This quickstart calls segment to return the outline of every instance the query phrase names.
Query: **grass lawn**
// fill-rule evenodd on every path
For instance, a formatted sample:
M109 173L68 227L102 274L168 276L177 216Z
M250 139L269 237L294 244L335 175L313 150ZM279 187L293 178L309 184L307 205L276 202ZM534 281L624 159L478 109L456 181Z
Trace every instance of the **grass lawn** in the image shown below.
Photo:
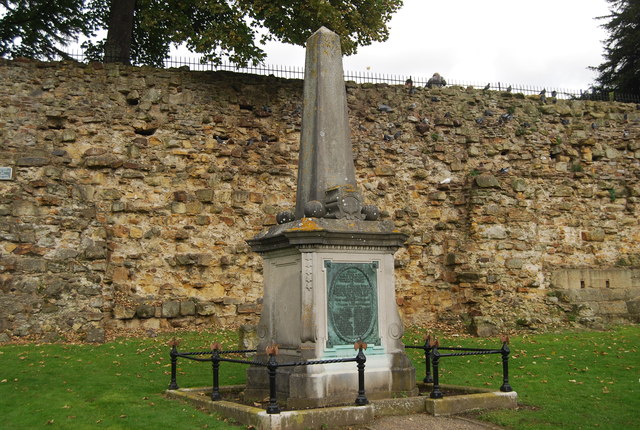
M627 326L604 332L584 331L525 335L512 338L510 343L511 355L509 364L511 385L518 394L519 409L480 413L478 418L513 429L589 429L593 428L610 429L640 429L640 326ZM476 386L486 386L498 389L502 382L502 369L500 355L469 357L446 357L441 359L440 383ZM441 346L458 346L500 349L500 341L495 339L463 338L441 338ZM418 378L424 377L423 359L417 360L422 354L410 350L416 366Z
M48 426L55 428L155 429L234 428L230 424L178 402L166 400L162 394L169 382L169 334L149 339L123 339L101 345L28 344L0 346L0 411L2 429L27 429ZM640 326L628 326L605 332L566 332L551 334L517 336L511 340L510 381L524 407L518 410L481 413L478 418L516 429L561 428L565 429L598 428L623 429L640 428ZM502 383L500 355L469 357L446 357L441 359L441 383L497 387ZM224 348L237 348L234 333L225 332L217 335L206 333L181 333L181 351L205 350L213 340L221 341ZM181 387L211 385L210 364L180 360L178 382ZM499 347L499 340L449 337L440 339L442 346ZM221 384L235 384L244 382L245 366L222 363ZM420 351L411 350L419 379L424 378L424 365ZM406 337L409 343L418 342L420 335L410 330Z

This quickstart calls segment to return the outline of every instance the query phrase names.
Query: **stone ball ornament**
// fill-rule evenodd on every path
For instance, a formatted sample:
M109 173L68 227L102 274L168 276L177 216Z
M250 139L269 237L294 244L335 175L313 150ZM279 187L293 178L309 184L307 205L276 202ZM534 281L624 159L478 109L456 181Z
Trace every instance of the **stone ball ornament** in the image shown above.
M364 205L361 211L363 215L364 213L365 220L372 221L374 221L378 219L380 215L380 212L377 206L373 205Z
M321 202L317 200L312 200L307 202L304 206L304 213L306 217L323 218L327 213L325 205Z
M295 215L290 211L285 211L278 213L276 216L276 220L278 224L282 224L294 221L295 219Z

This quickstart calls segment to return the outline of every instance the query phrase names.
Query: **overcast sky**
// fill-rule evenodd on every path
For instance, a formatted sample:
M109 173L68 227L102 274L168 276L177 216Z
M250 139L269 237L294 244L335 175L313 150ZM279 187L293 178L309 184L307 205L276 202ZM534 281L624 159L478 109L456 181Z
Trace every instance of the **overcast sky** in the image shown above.
M344 59L344 71L367 71L429 78L436 71L447 79L482 84L489 82L535 85L567 89L587 89L594 81L596 74L587 68L602 63L603 43L607 34L600 26L602 21L593 18L608 14L608 3L604 0L404 0L404 6L395 14L390 23L390 36L388 41L360 48L357 54ZM268 43L266 64L304 66L304 48L276 43Z

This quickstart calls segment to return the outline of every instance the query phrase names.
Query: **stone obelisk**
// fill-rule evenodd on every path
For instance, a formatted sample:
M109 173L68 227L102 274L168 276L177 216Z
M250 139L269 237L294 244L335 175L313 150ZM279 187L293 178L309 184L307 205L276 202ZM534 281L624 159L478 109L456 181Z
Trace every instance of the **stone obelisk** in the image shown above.
M356 184L348 117L339 36L323 27L307 40L304 93L304 104L295 213L284 212L277 215L278 225L248 241L254 251L262 254L264 265L264 291L263 310L257 332L259 340L258 359L266 360L265 347L275 344L279 345L278 362L299 361L355 356L353 345L357 340L367 342L366 385L367 397L374 399L416 393L415 371L405 354L401 338L403 330L395 299L394 254L407 238L396 230L392 222L378 220L378 208L365 204ZM357 372L353 363L331 364L280 368L277 379L278 399L285 399L289 407L309 407L353 402L357 394ZM268 377L263 367L252 367L248 370L245 396L250 399L263 399L268 393Z
M309 201L324 201L326 190L338 187L346 187L355 190L356 184L347 108L340 43L339 37L334 33L322 27L308 39L306 54L303 111L296 202L296 218L303 218L304 208Z

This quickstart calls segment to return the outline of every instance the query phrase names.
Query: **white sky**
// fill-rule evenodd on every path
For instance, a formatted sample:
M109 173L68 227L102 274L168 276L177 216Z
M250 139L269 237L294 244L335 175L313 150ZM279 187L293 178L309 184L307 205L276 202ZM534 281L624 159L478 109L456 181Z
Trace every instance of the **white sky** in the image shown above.
M344 71L366 71L428 78L437 71L445 78L483 85L488 82L533 85L576 90L589 88L597 75L587 68L602 63L603 43L607 33L599 27L603 22L593 18L608 14L607 0L404 0L404 6L395 14L390 23L390 36L388 41L360 48L356 55L344 58ZM304 48L277 43L268 43L265 49L268 55L265 63L273 65L304 66Z

